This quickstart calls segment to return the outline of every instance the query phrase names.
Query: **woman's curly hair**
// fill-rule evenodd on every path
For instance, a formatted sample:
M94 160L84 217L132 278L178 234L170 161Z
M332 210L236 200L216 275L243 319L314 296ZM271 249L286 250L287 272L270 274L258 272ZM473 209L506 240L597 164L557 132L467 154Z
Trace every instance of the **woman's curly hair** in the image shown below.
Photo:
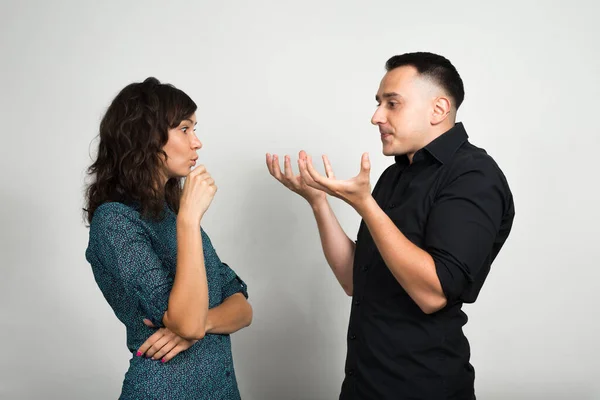
M144 218L159 219L166 203L173 211L178 212L182 187L180 178L170 178L164 186L160 182L167 156L163 149L168 139L168 130L175 128L185 119L190 118L195 112L197 107L193 100L182 91L169 84L163 84L155 78L150 77L141 83L133 83L122 89L108 108L100 124L99 141L96 159L88 169L88 174L91 178L91 183L87 186L84 212L87 222L91 223L95 210L102 204L108 202L120 202L138 207Z

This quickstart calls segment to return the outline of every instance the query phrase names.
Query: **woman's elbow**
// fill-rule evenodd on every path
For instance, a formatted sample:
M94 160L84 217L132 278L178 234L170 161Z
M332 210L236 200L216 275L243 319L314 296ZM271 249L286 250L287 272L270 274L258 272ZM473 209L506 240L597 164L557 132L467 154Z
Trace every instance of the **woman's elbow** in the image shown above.
M163 319L163 322L165 326L174 333L184 339L189 340L198 340L203 339L206 333L206 324L201 321L191 321L186 318L181 321L171 318L167 311Z
M194 326L183 326L179 329L172 331L184 339L189 340L200 340L204 338L206 333L206 329L204 325L199 324Z
M245 315L245 322L244 327L246 327L250 326L253 320L253 309L251 305L247 301L247 307Z

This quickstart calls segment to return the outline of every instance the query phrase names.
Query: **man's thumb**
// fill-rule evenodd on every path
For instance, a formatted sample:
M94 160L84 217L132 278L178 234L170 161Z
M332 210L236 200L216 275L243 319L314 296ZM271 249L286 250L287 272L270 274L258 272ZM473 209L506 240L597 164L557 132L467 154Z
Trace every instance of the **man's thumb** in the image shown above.
M362 156L361 163L361 173L367 173L367 175L370 171L371 166L368 153L364 153Z

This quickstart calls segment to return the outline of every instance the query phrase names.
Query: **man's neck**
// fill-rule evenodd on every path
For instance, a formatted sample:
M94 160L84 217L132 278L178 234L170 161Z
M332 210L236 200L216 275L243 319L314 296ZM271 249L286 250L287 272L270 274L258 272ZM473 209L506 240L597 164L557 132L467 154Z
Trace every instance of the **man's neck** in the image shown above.
M432 127L432 128L423 138L422 144L419 149L419 150L425 147L430 143L439 137L443 134L447 132L455 126L455 121L446 120L445 122ZM412 164L414 155L416 152L412 153L408 153L407 155L410 164Z

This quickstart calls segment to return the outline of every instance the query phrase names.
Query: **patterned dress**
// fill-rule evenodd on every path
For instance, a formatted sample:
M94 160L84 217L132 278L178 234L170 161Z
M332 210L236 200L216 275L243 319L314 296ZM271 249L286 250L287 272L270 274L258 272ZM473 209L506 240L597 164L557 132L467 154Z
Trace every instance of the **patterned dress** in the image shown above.
M120 399L222 399L231 400L240 399L234 369L229 335L209 334L189 348L166 363L136 356L137 349L158 328L149 328L143 322L144 317L150 319L156 327L163 327L162 319L167 307L176 269L177 250L176 235L176 214L165 206L164 218L158 221L142 219L137 209L120 203L113 202L104 204L97 208L90 226L90 234L86 257L92 267L95 279L104 296L121 322L126 326L128 348L132 355L129 368L125 376ZM220 261L206 233L202 230L202 238L209 293L209 309L217 306L230 296L239 292L248 297L246 285L230 267Z

